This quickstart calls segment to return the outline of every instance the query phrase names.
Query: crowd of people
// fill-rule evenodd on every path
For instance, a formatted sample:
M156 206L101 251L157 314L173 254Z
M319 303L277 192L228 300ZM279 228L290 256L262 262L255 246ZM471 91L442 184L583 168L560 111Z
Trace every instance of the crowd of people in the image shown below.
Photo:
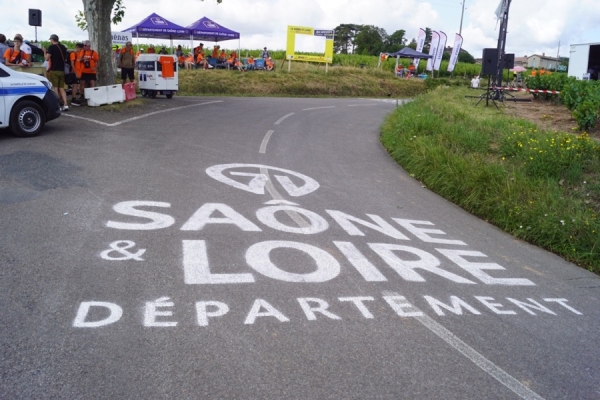
M67 93L65 89L67 85L71 85L71 106L81 106L83 101L83 95L85 88L95 87L97 78L97 66L99 62L99 53L92 48L89 40L75 44L75 50L68 50L59 40L57 34L52 34L49 39L50 45L46 48L42 47L43 57L46 76L50 81L60 100L63 111L68 111ZM227 52L217 44L209 51L204 48L204 44L200 43L192 52L185 53L180 44L174 54L180 69L205 69L220 68L236 70L243 72L258 69L269 71L275 69L275 63L266 46L262 51L259 58L260 63L251 55L242 60L236 51ZM136 59L142 54L169 54L164 45L158 52L154 45L149 45L146 49L142 47L135 53L131 42L126 42L125 46L114 49L114 67L120 69L123 86L128 81L135 82L134 72ZM0 34L0 63L13 67L26 68L32 66L32 48L24 42L22 35L16 34L10 47L7 43L7 39L4 34Z
M43 61L42 65L45 69L45 75L51 83L61 102L63 111L69 111L67 96L65 89L67 83L72 85L72 98L71 105L76 106L81 105L83 92L86 87L95 87L97 78L96 71L99 60L98 53L91 48L91 44L89 40L76 44L75 50L69 51L64 45L60 43L59 38L55 33L49 37L50 45L46 48L42 46ZM22 35L16 34L12 42L12 48L7 44L5 35L0 33L0 62L8 66L26 68L32 66L32 48L24 42ZM68 78L72 80L67 82Z
M265 46L260 57L263 61L259 67L253 56L249 56L245 59L241 59L235 50L228 53L218 45L215 45L211 51L205 50L203 42L194 48L192 52L185 53L181 45L177 47L175 54L180 69L204 69L221 68L238 70L242 72L258 69L263 69L269 71L275 69L275 64L271 57L269 52ZM144 49L140 49L138 55L143 53Z

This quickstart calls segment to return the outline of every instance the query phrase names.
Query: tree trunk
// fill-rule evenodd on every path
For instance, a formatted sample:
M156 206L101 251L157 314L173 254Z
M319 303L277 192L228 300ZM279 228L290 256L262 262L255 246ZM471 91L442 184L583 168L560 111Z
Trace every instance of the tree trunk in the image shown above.
M89 39L93 50L97 51L99 58L99 62L97 66L97 86L105 86L114 84L115 78L112 63L113 52L112 51L111 16L115 0L82 0L84 7L84 13L87 23Z

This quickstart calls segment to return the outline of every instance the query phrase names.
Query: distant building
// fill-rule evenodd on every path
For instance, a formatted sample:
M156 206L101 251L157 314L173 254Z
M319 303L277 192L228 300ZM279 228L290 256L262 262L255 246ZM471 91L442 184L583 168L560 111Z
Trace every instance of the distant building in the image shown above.
M528 65L528 58L526 54L525 56L521 57L515 57L514 65L516 66L527 67Z
M542 56L535 54L531 56L527 57L527 67L532 68L555 70L560 63L560 60L554 57L545 56L545 53L542 53Z

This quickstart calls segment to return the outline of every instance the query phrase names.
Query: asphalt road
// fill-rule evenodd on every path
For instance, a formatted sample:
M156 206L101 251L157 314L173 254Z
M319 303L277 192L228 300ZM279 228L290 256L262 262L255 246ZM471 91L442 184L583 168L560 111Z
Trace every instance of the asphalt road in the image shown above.
M20 140L0 131L0 398L147 399L600 399L600 278L552 254L519 241L431 193L393 162L379 143L379 127L396 102L361 99L159 98L124 113L79 108L49 124L41 137Z

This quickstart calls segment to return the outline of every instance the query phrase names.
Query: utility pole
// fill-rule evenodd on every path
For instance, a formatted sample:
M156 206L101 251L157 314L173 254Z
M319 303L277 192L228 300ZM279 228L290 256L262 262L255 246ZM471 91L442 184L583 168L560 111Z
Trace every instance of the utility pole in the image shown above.
M465 0L463 0L462 3L461 21L460 22L459 35L463 36L462 35L462 30L463 20L465 5Z
M498 61L496 71L496 79L495 84L498 88L502 86L502 76L504 67L505 49L507 33L508 17L511 0L502 0L500 8L501 16L500 14L501 23L500 28L497 48L498 54Z

